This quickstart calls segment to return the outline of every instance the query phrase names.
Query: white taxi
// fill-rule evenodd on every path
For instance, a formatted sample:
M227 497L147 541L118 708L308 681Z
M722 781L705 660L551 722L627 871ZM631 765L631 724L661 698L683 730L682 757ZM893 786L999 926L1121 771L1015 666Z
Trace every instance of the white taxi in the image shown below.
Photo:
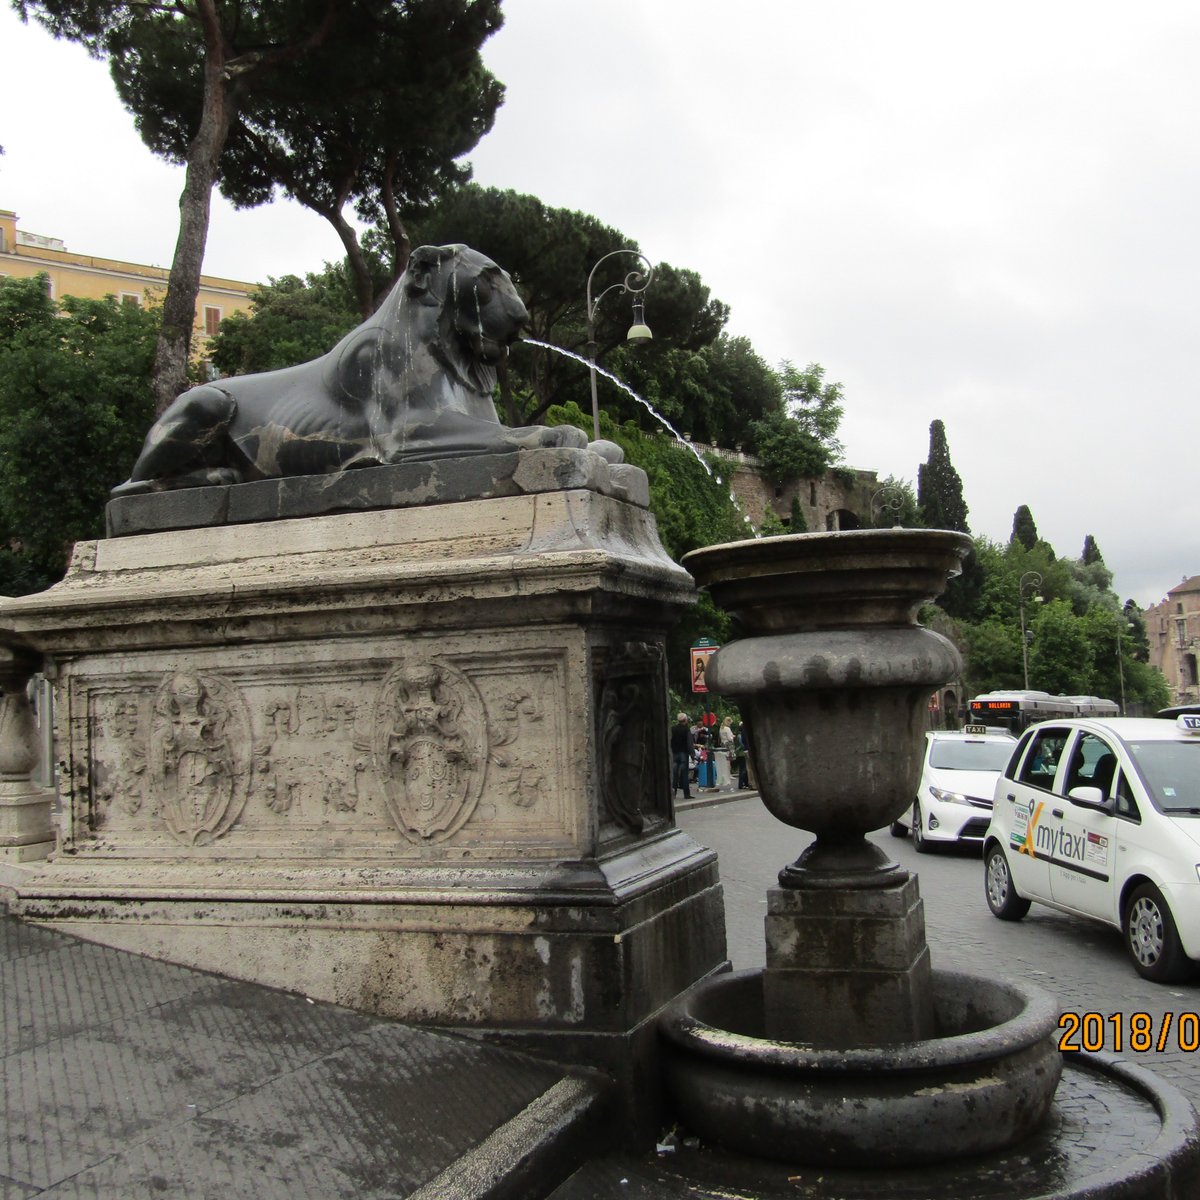
M1026 730L996 786L992 816L984 842L985 894L992 913L1003 920L1020 920L1034 900L1071 913L1096 918L1120 929L1134 967L1144 978L1164 982L1189 977L1200 959L1200 714L1181 714L1173 721L1151 718L1082 719L1045 722Z
M916 851L926 853L941 845L953 844L981 846L989 823L997 777L1008 761L1017 741L1010 733L969 724L963 731L927 731L921 775L914 803L907 817L893 824L891 833L901 838L911 829Z

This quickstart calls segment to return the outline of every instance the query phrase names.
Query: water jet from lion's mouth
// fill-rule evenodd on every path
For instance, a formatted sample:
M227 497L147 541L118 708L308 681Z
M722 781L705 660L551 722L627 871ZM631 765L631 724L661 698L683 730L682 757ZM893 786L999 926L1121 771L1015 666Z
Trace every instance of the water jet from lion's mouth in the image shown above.
M611 381L647 410L654 419L683 446L690 451L705 471L717 484L724 485L724 479L715 473L694 444L681 434L664 415L616 375L582 355L553 344L529 337L519 339L528 345L550 350L580 363ZM729 498L747 525L752 525L749 517L743 510L731 488ZM758 532L754 530L754 536L759 537Z

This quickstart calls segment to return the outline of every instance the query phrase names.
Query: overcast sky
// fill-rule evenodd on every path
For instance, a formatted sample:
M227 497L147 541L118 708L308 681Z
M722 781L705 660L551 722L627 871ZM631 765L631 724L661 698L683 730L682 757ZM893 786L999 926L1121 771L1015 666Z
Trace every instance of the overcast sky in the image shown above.
M729 332L748 336L766 361L820 362L844 386L846 463L915 481L933 419L943 420L975 533L1006 542L1016 507L1029 504L1040 532L1060 556L1077 557L1087 534L1095 536L1121 595L1148 606L1200 567L1200 350L1195 328L1200 275L1200 6L1192 0L973 3L881 0L505 0L506 27L485 47L486 61L508 90L494 129L471 156L478 182L535 194L548 204L586 211L635 238L652 259L695 270L732 311ZM164 265L172 258L182 171L155 160L139 141L102 65L18 19L0 0L0 208L16 209L21 229L62 238L71 250ZM239 214L216 202L204 270L248 281L312 270L341 254L327 223L287 202Z

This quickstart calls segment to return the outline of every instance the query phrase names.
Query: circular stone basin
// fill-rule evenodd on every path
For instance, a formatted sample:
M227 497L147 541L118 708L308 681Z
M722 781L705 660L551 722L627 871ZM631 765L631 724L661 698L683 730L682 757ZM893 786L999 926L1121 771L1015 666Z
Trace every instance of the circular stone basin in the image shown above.
M934 1162L1006 1148L1033 1134L1045 1119L1063 1070L1057 1045L1058 1009L1052 998L1036 989L958 972L933 971L932 990L937 1037L923 1041L834 1049L768 1040L763 1031L762 971L726 974L706 981L675 1001L662 1016L665 1079L677 1115L690 1130L705 1139L753 1156L811 1165L899 1166Z

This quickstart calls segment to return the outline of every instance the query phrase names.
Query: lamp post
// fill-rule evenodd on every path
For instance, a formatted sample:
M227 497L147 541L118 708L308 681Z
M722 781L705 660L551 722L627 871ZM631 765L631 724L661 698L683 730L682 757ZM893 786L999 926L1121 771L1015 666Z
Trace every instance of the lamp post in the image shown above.
M1019 604L1024 683L1025 690L1029 690L1028 637L1025 621L1025 599L1027 586L1034 591L1042 585L1043 577L1037 571L1027 571L1020 576L1019 583ZM1040 601L1040 596L1032 597Z
M886 512L890 514L893 520L893 528L901 528L901 518L903 514L905 501L905 493L903 489L895 484L885 484L872 495L871 502L871 518L873 526L878 516L882 516Z
M1118 618L1116 629L1116 651L1120 688L1120 716L1126 716L1126 709L1125 684L1123 669L1123 630L1133 628L1133 622L1123 622Z
M651 331L644 321L644 302L641 298L653 278L653 264L637 250L624 249L610 252L599 259L589 273L586 286L586 314L594 438L598 442L600 435L597 391L595 318L601 299L614 289L633 295L633 322L626 336L628 341L646 341L652 338ZM606 287L593 301L592 294L592 283L597 270L606 260L618 255L632 255L645 264L645 271L638 269L630 271L623 280Z

